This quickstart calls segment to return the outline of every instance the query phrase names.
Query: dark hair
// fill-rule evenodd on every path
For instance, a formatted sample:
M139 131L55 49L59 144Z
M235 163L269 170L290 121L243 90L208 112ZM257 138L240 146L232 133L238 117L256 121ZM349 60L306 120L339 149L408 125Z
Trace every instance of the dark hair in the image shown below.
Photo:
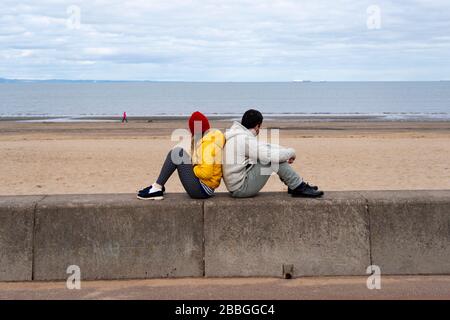
M263 118L262 114L258 111L253 109L248 109L244 114L241 121L241 124L248 129L251 129L263 123Z

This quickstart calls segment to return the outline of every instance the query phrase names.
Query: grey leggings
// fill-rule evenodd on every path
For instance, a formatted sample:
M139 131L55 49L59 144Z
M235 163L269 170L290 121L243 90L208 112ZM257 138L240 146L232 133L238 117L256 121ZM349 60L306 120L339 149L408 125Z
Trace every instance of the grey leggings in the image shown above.
M181 182L185 190L191 198L200 199L205 199L210 197L204 190L201 184L199 179L195 176L191 159L188 153L180 147L176 147L169 152L161 169L160 174L156 182L163 187L175 170L177 170ZM175 152L174 158L182 159L181 163L179 164L174 163L172 155L172 152Z

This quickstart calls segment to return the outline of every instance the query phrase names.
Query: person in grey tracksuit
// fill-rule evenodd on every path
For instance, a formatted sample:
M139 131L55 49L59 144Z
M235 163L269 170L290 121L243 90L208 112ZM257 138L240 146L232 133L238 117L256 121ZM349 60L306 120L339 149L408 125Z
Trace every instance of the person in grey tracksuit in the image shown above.
M225 133L226 141L223 153L222 167L223 171L223 177L226 187L233 197L241 198L254 196L262 189L267 182L271 174L275 172L284 184L288 186L288 191L292 196L301 197L319 197L323 195L323 192L318 190L317 186L312 186L305 182L295 171L290 164L293 163L296 157L295 150L291 148L287 148L274 144L270 144L258 141L257 136L261 127L263 118L261 113L256 110L250 109L243 115L241 123L235 121L229 130Z

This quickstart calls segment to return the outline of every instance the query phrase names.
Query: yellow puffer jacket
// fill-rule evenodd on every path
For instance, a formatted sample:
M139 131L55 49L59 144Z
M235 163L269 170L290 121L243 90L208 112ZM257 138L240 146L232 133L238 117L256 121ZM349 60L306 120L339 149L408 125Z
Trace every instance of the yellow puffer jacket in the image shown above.
M194 164L194 173L204 184L213 189L216 189L220 184L222 176L222 152L225 142L225 136L220 130L212 129L210 131L206 132L202 138L197 144L193 158Z

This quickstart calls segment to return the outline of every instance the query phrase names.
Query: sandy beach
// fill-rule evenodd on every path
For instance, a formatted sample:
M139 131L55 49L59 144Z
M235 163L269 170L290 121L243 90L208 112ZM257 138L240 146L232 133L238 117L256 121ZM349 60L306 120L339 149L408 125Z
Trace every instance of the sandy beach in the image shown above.
M186 120L150 120L140 119L124 124L116 122L34 123L7 121L0 121L0 160L1 174L0 195L114 193L132 193L156 180L163 159L173 144L169 136L175 128L186 128ZM294 147L298 157L293 166L306 180L319 186L324 190L450 189L450 122L427 121L423 122L341 121L302 121L294 119L279 121L265 121L265 128L279 128L281 145ZM287 189L274 175L263 191L282 191ZM176 173L166 185L168 192L179 192L183 190ZM223 130L231 125L230 120L213 120L212 126ZM226 191L223 182L218 191Z

